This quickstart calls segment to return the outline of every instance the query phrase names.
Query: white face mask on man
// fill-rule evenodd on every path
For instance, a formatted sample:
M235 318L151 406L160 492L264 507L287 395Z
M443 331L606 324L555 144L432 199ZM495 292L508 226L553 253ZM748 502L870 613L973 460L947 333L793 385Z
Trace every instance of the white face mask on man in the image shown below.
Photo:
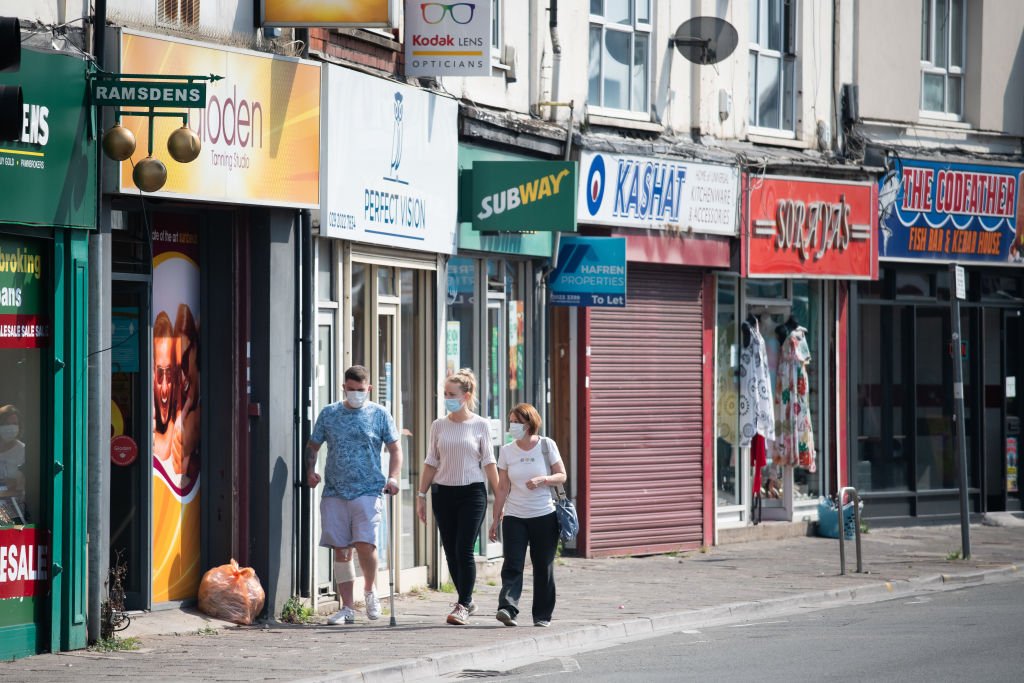
M368 398L368 391L346 391L346 401L350 407L358 409L362 407L366 402Z
M13 441L18 436L19 430L19 425L4 425L0 427L0 441L5 442Z

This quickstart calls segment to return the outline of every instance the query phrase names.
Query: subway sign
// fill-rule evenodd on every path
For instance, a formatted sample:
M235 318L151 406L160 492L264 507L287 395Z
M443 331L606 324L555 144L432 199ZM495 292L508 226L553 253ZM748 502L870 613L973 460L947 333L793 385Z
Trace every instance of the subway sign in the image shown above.
M478 231L513 232L553 231L576 232L576 162L520 161L476 161L473 165L470 177L471 188L472 228Z

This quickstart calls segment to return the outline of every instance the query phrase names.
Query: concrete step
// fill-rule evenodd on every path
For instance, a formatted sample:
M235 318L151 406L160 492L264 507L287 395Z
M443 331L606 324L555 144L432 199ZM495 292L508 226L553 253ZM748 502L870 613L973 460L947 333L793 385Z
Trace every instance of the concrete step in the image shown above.
M718 541L719 545L742 543L757 541L766 541L815 535L815 522L805 521L784 522L780 521L767 521L753 526L719 529L718 534Z

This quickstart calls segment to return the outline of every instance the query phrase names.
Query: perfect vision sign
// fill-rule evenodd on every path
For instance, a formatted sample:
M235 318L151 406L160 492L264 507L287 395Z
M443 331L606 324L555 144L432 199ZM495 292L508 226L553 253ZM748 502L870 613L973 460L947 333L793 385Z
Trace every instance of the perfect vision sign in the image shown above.
M321 234L325 236L406 249L451 254L455 251L457 220L457 103L453 100L418 89L331 65L323 70L325 101L322 118L323 164L321 175Z

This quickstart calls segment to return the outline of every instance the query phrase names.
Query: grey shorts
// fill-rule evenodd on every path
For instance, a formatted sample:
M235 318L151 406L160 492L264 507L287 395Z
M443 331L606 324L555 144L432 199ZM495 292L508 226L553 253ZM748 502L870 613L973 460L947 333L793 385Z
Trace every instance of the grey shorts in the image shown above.
M323 497L320 503L321 523L322 531L319 545L323 547L344 548L350 547L354 542L361 542L377 546L377 534L381 519L382 500L380 496L367 495L351 500L333 497Z

